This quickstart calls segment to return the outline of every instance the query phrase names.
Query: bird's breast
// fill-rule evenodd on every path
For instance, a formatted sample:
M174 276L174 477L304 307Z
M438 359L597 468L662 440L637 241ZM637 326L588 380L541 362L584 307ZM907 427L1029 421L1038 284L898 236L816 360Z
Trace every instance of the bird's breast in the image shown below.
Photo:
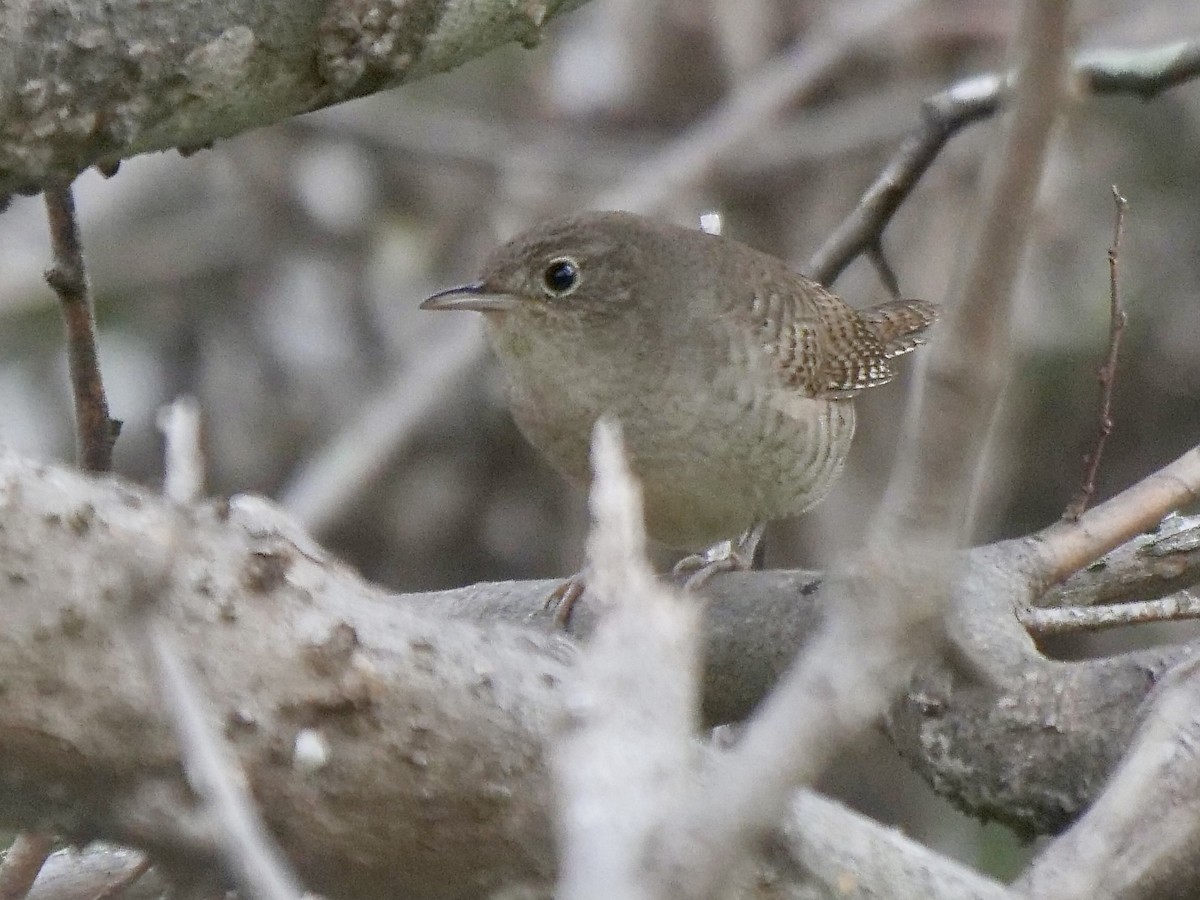
M799 513L823 497L841 469L855 425L852 402L815 400L786 387L770 376L760 346L715 330L676 341L674 346L651 347L636 336L600 347L585 334L544 334L535 329L493 328L491 338L507 382L507 396L516 422L528 439L569 479L584 486L589 478L589 444L595 420L607 412L619 418L632 467L642 483L648 529L655 540L690 549L735 536L755 522Z

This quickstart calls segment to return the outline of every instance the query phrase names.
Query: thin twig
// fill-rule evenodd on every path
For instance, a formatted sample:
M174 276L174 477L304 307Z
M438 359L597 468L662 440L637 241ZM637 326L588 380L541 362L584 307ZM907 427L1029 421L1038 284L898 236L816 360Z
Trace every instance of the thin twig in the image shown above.
M1159 524L1167 514L1200 500L1200 445L1186 452L1177 459L1111 498L1082 513L1076 523L1060 520L1030 537L1030 545L1034 551L1038 577L1048 586L1060 582L1135 536Z
M192 396L183 396L158 410L157 423L165 438L165 472L163 492L168 499L182 506L195 503L202 497L204 484L204 463L201 442L201 421L198 401Z
M1086 510L1095 492L1095 482L1105 445L1114 425L1111 417L1112 397L1116 379L1119 348L1127 322L1127 315L1122 302L1119 289L1119 256L1127 202L1114 184L1111 191L1116 206L1113 241L1107 253L1110 288L1110 328L1107 354L1097 373L1100 389L1100 402L1098 432L1093 450L1085 456L1085 468L1081 488L1063 513L1063 519L1074 522Z
M920 124L911 131L883 171L869 187L851 213L810 259L805 270L814 280L830 285L854 259L879 241L888 223L952 136L967 125L991 117L999 107L1004 83L1003 76L988 74L966 80L928 98L922 103Z
M706 178L723 159L731 155L752 136L797 101L812 94L865 38L894 20L898 14L914 5L908 0L890 0L886 3L869 2L838 9L825 24L824 40L808 37L764 66L755 76L746 78L713 111L635 171L629 179L594 199L595 208L647 212L659 208L684 188Z
M647 559L641 493L624 456L618 424L604 417L596 424L592 444L593 484L590 497L593 525L589 540L589 589L601 611L596 629L583 652L565 704L572 714L553 750L552 765L557 787L560 864L556 896L568 900L597 900L609 897L661 897L645 863L653 855L665 810L676 808L694 780L695 736L698 729L699 608L694 599L657 581Z
M951 137L967 126L994 115L1006 100L1011 78L1007 74L989 73L969 78L923 101L920 123L910 132L885 168L869 187L851 213L810 259L805 272L823 284L831 284L853 260L877 243L892 218ZM1170 88L1200 76L1200 41L1187 41L1147 50L1099 50L1078 54L1072 66L1078 89L1098 95L1131 93L1149 100Z
M53 265L45 274L46 280L58 296L66 329L68 359L76 422L77 461L81 469L92 472L105 472L111 469L113 446L120 430L120 422L110 418L97 354L94 318L71 185L47 187L45 197L53 254Z
M120 424L110 419L98 362L91 304L72 192L69 184L45 189L45 199L53 253L53 265L45 274L46 281L58 295L67 334L68 358L76 421L77 462L84 471L103 472L111 469L112 449ZM10 846L0 870L0 900L19 900L27 895L43 865L53 849L53 834L41 832L26 832L18 835Z
M210 723L210 711L196 684L194 668L187 663L175 635L165 626L154 603L169 586L181 540L182 523L180 511L167 537L167 552L171 555L157 576L135 573L131 592L135 625L177 735L188 781L205 806L213 825L214 839L243 896L257 900L296 900L306 893L259 816L244 773ZM183 399L166 408L159 418L166 441L166 483L173 493L168 498L182 507L199 496L203 478L199 441L199 413L196 403Z
M866 255L874 266L879 277L890 295L898 300L901 296L898 279L893 268L887 258L880 239L869 246L866 250Z
M299 900L305 892L258 815L243 772L220 744L194 680L194 671L183 662L178 644L166 630L153 621L147 621L148 648L169 713L178 734L188 780L211 814L214 827L214 837L242 895L255 900Z
M0 867L0 900L23 900L33 885L43 865L53 850L53 835L45 832L26 832L17 835L10 846Z
M1176 594L1154 600L1085 607L1026 608L1017 613L1022 625L1032 633L1041 637L1089 631L1097 631L1132 625L1200 619L1200 598L1188 591L1183 591Z
M1020 60L1012 113L998 142L978 232L965 253L965 270L950 296L963 298L938 345L936 383L926 387L938 404L933 434L910 431L899 453L915 461L911 486L893 478L877 525L864 551L836 569L830 581L828 616L785 676L754 712L736 746L716 760L704 786L685 805L662 840L669 862L662 873L679 897L721 897L737 861L781 818L792 790L813 780L843 748L874 724L923 663L943 650L941 622L950 599L953 560L963 537L962 510L981 453L977 436L998 402L1009 345L1007 325L1018 264L1026 246L1037 186L1064 85L1068 4L1059 0L1024 0L1012 48Z

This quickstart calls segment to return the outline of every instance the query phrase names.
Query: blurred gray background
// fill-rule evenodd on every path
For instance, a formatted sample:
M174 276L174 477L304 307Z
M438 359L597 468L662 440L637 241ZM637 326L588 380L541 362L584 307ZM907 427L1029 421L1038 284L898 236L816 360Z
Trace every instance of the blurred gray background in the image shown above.
M559 22L538 49L509 47L446 75L230 140L186 159L170 152L131 160L109 181L90 171L76 183L85 245L96 296L101 358L113 414L126 423L116 449L116 472L151 486L161 479L161 440L154 426L157 407L183 392L197 395L203 408L211 494L259 492L286 502L323 542L376 581L405 591L446 587L478 580L567 575L579 566L586 523L584 504L525 444L508 419L475 317L425 314L415 308L425 294L471 278L489 248L537 218L589 207L593 197L620 186L789 48L830 40L844 4L795 0L596 0ZM1200 398L1200 81L1145 103L1134 98L1081 99L1069 109L1043 184L1033 251L1021 283L1015 368L980 502L980 541L1021 534L1056 519L1076 489L1096 428L1096 366L1106 346L1114 182L1130 201L1121 271L1129 317L1115 401L1115 424L1098 485L1103 498L1168 461L1196 442ZM685 223L718 209L727 234L801 265L847 214L918 116L920 99L967 76L1000 67L1014 9L998 0L928 1L848 53L807 100L749 133L734 154L672 197L659 215ZM49 257L41 198L22 198L0 217L0 442L33 457L70 460L74 452L60 323L54 299L40 277ZM941 299L976 203L981 163L996 134L987 122L955 137L885 234L885 247L906 295ZM820 510L769 532L769 564L819 566L863 528L886 483L907 394L898 384L866 396L848 472ZM940 848L1005 874L1025 851L1008 832L962 821L911 776L882 739L840 766L825 786ZM1080 2L1080 46L1146 47L1200 34L1200 3ZM855 305L879 302L887 293L866 260L859 260L833 287Z

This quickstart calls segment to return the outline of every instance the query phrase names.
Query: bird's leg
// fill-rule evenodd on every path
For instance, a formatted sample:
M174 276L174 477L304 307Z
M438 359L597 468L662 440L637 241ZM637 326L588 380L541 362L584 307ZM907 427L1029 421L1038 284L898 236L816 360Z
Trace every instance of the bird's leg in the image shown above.
M566 580L555 587L548 596L544 605L545 610L555 609L554 621L557 626L565 631L569 626L572 613L577 603L586 591L588 570L586 566Z
M766 522L757 522L743 533L736 541L721 541L701 553L688 556L679 561L671 572L675 579L687 578L684 584L686 589L698 589L713 576L720 573L734 571L746 571L762 565L759 553Z

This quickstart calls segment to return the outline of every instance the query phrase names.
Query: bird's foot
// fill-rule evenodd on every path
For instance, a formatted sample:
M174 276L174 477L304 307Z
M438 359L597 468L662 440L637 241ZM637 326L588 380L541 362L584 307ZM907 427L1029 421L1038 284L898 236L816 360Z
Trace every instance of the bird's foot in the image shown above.
M673 578L683 581L685 590L698 589L716 574L735 571L749 571L761 563L758 553L766 523L756 523L735 541L726 540L713 545L703 552L685 557L676 564L672 571Z
M548 596L543 607L547 611L555 609L554 618L556 626L564 631L568 629L574 608L585 592L587 587L587 568L576 573L566 580L555 587Z

